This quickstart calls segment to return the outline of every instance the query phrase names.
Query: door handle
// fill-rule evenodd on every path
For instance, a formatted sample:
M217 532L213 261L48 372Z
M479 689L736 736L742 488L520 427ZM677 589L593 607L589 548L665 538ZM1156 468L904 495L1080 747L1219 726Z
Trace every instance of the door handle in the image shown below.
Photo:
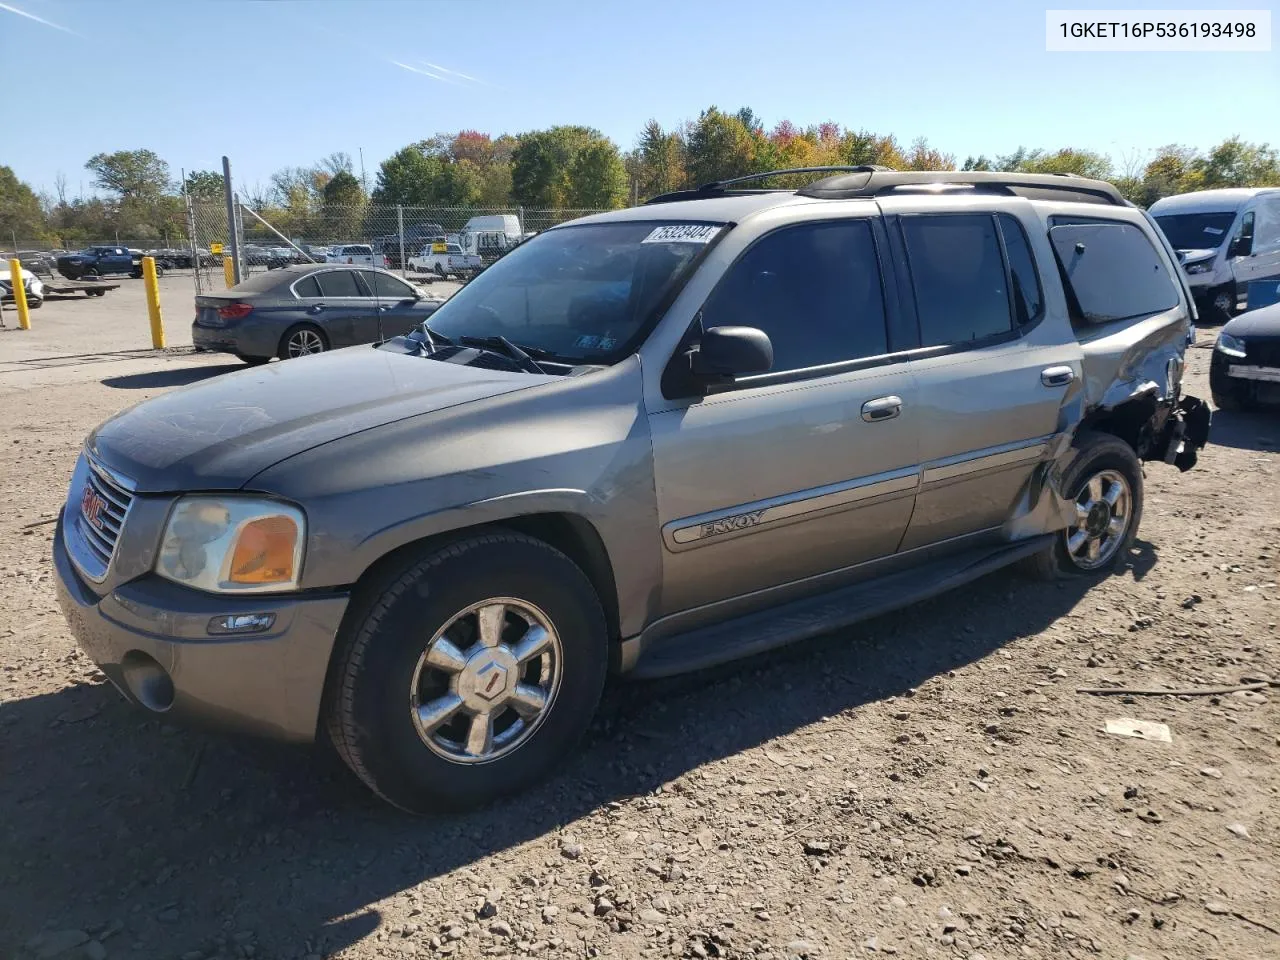
M391 305L380 304L377 308L379 312L385 312L391 309Z
M312 305L308 310L308 313L315 314L320 312L325 309L325 304L321 303L317 303Z
M1047 387L1055 387L1069 385L1075 378L1075 374L1072 368L1068 366L1053 366L1043 370L1040 375L1042 384Z
M862 406L861 411L862 419L867 422L876 422L896 418L901 412L902 402L901 398L896 396L887 396L865 402Z

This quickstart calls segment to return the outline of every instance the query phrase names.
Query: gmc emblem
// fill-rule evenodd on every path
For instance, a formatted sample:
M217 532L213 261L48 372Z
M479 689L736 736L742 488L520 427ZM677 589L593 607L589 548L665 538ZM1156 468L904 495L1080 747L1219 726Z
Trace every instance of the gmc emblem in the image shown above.
M101 514L106 509L107 501L93 489L87 482L82 495L80 507L82 515L86 521L99 531L103 530L104 526Z

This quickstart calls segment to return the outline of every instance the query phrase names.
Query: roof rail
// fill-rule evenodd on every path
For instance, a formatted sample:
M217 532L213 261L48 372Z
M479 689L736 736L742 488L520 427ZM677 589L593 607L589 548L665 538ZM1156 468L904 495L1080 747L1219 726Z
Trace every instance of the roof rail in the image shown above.
M694 199L705 199L727 193L730 187L736 184L778 176L817 173L835 174L839 173L856 174L867 174L881 172L890 172L891 168L875 165L855 165L853 166L824 166L780 169L765 171L709 182L692 189L676 191L654 197L646 201L646 205ZM737 194L748 194L778 192L770 189L753 189L749 190L732 191Z
M1074 173L1051 174L1007 173L980 171L889 171L881 169L870 172L849 172L820 179L797 191L798 196L822 199L843 199L876 197L902 187L930 185L947 186L967 186L983 192L994 192L1034 199L1051 199L1125 206L1131 205L1110 182L1086 178Z

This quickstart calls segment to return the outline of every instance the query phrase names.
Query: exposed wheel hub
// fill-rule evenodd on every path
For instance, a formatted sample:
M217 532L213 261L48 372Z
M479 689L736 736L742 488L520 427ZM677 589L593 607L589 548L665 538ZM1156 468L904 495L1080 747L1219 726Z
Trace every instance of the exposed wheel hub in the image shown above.
M1085 527L1090 537L1099 537L1103 535L1111 519L1111 508L1103 501L1094 504L1090 509L1085 523Z

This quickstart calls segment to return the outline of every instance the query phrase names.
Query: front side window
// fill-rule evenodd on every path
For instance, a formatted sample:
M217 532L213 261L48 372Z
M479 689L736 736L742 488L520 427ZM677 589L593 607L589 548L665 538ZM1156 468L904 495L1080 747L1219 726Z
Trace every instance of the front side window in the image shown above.
M702 310L703 331L719 326L745 326L760 329L769 336L774 352L773 374L882 355L888 352L885 312L879 265L870 224L864 220L814 222L780 229L759 240L726 272Z
M1177 306L1180 301L1178 283L1169 272L1145 233L1137 226L1126 222L1097 219L1055 217L1051 219L1050 238L1067 291L1074 320L1086 323L1101 323L1159 313Z
M922 347L963 344L1012 331L1008 285L994 218L990 214L934 215L904 216L901 220L920 328Z
M531 347L567 361L613 364L632 350L654 316L656 308L677 291L712 241L725 229L723 224L665 224L649 221L618 221L562 227L545 231L503 257L447 300L430 318L431 330L449 338L503 336L525 349Z
M337 298L363 297L367 295L359 285L354 271L346 270L327 271L316 276L323 296Z
M410 286L397 278L388 274L371 271L362 271L361 276L374 297L402 300L413 298L416 294Z

